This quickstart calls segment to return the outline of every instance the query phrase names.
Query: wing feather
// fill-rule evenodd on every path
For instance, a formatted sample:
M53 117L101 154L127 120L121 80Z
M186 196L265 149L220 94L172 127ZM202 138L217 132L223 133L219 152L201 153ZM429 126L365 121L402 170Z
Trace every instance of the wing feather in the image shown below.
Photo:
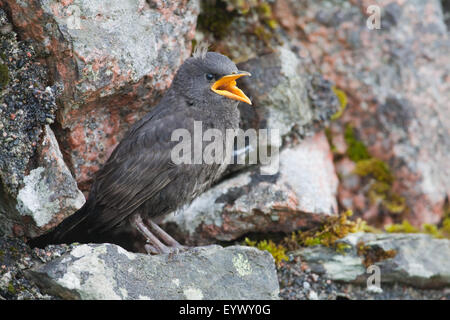
M170 140L172 131L178 128L188 128L193 126L194 119L183 113L177 113L156 119L152 118L146 119L146 123L136 123L137 128L132 128L126 135L97 175L88 201L95 201L95 206L98 210L90 212L86 222L89 227L89 232L103 232L113 227L132 214L147 201L151 199L170 183L174 180L181 168L173 164L170 157L172 147L179 142Z

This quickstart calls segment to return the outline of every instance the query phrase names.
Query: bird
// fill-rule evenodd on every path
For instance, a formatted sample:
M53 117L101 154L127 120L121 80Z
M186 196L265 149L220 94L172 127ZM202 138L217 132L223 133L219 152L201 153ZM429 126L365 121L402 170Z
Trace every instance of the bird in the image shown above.
M251 104L251 100L237 86L236 80L244 76L251 76L248 72L239 70L233 61L222 54L203 50L195 53L185 60L178 69L169 88L156 106L130 127L105 163L96 173L85 204L77 211L65 219L52 230L28 241L30 247L43 248L49 244L94 243L113 243L133 252L152 254L172 253L187 249L168 234L154 221L187 205L219 179L227 166L227 162L219 163L174 163L171 151L179 141L172 141L172 131L183 128L193 135L196 122L201 124L203 132L208 129L220 130L224 138L226 129L238 129L240 117L238 106L240 102ZM223 139L224 150L235 142Z

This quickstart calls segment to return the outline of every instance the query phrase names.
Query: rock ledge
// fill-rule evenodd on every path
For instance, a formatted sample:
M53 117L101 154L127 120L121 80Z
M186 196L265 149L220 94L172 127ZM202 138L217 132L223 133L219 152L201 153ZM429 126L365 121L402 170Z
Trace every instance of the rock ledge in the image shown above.
M279 287L273 257L267 252L253 248L240 246L223 247L215 245L193 248L185 252L174 255L163 255L153 256L128 252L118 246L110 244L87 244L77 246L71 251L56 259L27 271L25 276L38 284L42 291L66 299L231 299L278 299Z

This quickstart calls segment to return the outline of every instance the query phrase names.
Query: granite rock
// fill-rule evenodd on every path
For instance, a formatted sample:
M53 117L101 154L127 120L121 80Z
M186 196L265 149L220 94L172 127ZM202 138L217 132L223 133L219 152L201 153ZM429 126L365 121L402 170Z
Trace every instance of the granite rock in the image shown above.
M290 44L298 48L297 53L314 61L322 74L348 95L348 106L341 118L330 127L332 139L342 141L348 124L355 129L355 136L363 142L372 156L384 161L389 167L394 177L390 192L402 203L402 211L397 205L394 210L380 201L373 201L369 194L374 180L349 177L350 181L343 183L339 191L340 204L347 209L355 209L355 213L374 224L382 225L407 219L416 226L425 223L438 223L443 216L444 204L450 193L450 151L450 130L448 102L450 98L450 54L450 43L442 9L441 1L401 1L383 0L376 3L380 8L381 29L370 29L366 26L369 19L368 7L374 2L365 0L343 1L301 1L277 0L274 12L283 29L291 40ZM358 185L349 189L344 185L352 185L355 181Z
M155 256L131 253L115 245L109 244L86 244L74 247L71 251L52 261L25 271L28 278L37 283L41 291L65 299L105 299L109 300L176 299L216 300L221 299L250 299L261 300L278 299L279 287L273 258L269 253L248 247L234 246L223 248L217 245L193 248L187 251L173 255L164 254Z
M22 38L36 40L40 45L40 50L47 56L46 60L52 73L52 77L63 84L64 89L59 99L61 106L57 119L61 129L57 134L69 164L81 189L88 190L94 173L106 160L129 126L144 115L154 105L169 86L177 69L190 54L198 10L198 0L170 1L147 1L141 0L111 1L107 4L103 1L74 0L70 1L31 1L1 0L0 4L7 9L12 18L12 22Z

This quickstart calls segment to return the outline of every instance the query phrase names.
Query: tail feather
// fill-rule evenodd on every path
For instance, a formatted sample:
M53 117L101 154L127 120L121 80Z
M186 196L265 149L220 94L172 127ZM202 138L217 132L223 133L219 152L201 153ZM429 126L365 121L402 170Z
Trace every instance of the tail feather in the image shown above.
M32 248L38 247L39 248L43 248L48 245L51 244L55 244L54 237L55 233L53 230L42 235L32 239L27 242L28 245Z
M61 223L52 230L44 234L39 236L32 239L27 242L29 246L33 248L37 247L39 248L43 248L48 245L53 244L60 244L65 243L69 244L75 242L85 242L87 235L85 232L85 228L83 228L83 222L87 216L88 212L87 203L84 206L61 222Z

